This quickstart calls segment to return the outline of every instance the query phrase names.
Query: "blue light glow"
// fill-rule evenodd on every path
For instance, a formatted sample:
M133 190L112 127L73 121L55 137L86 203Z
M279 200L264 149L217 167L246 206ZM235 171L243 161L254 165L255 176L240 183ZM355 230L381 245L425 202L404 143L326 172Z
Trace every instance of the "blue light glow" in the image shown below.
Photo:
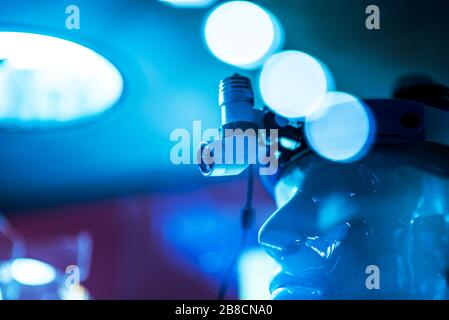
M239 225L235 223L234 217L228 214L232 209L225 207L219 209L212 210L209 202L205 203L201 197L193 197L180 205L175 203L170 205L164 203L163 208L158 206L153 208L162 213L158 219L155 219L153 226L155 232L160 233L163 240L166 252L170 252L170 257L176 259L176 263L188 263L198 268L203 272L212 276L220 276L228 264L228 260L238 245L238 238L234 237L229 238L228 235L239 232Z
M357 212L357 206L353 202L349 201L345 195L335 193L323 199L322 203L318 211L318 227L321 232L326 233L330 232L335 226L341 225L345 224L346 221L350 221Z
M277 207L280 208L282 207L295 196L304 180L305 176L304 171L297 167L291 166L293 167L288 170L288 174L286 174L276 183L274 191L275 193L275 199Z
M219 6L211 13L207 19L205 27L205 38L207 45L212 53L219 59L226 63L243 68L253 68L262 64L266 57L275 51L280 47L282 40L282 32L279 22L268 12L259 6L253 3L245 1L230 1Z
M49 283L55 280L56 273L54 268L48 264L34 259L20 258L22 259L16 259L12 262L11 267L11 274L14 279L18 282L24 285L36 286L40 285L44 285Z
M297 141L290 139L286 137L280 137L279 142L282 147L289 150L293 150L292 151L300 147L301 143Z
M161 2L166 3L175 7L188 8L199 8L206 7L213 4L217 0L158 0Z
M121 95L123 88L123 80L118 70L105 58L84 46L65 40L49 36L19 32L0 32L0 126L29 127L48 126L50 122L57 123L86 117L101 113L115 104Z
M280 266L261 249L250 249L243 253L240 258L238 265L239 296L241 300L270 300L271 296L269 290L269 285L273 274Z
M285 51L280 53L273 55L265 64L260 75L259 84L260 93L265 102L273 111L281 116L294 119L304 117L314 112L321 98L333 85L332 78L326 67L319 61L310 55L297 51Z
M356 161L365 155L371 145L373 134L375 130L375 125L372 117L366 106L356 98L346 93L340 92L329 92L324 96L316 109L315 113L306 118L305 129L306 137L310 146L320 155L325 158L335 161L347 162Z
M90 296L88 290L84 287L81 285L79 285L75 287L70 289L65 286L61 286L58 291L59 297L63 300L89 300Z

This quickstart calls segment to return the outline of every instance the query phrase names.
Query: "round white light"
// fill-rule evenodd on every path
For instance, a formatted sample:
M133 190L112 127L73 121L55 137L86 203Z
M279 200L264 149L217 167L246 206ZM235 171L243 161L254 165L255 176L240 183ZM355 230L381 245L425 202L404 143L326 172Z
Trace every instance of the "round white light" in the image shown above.
M231 1L223 4L214 9L207 19L205 27L205 38L207 45L213 54L219 59L229 64L244 68L252 68L261 64L266 56L276 50L281 41L280 30L279 24L276 21L268 12L259 6L253 3L245 1Z
M18 32L0 32L0 126L27 127L46 126L51 122L65 122L98 114L114 105L121 95L123 88L123 80L118 70L104 57L89 49L76 43L54 37L37 34Z
M375 129L375 125L368 109L361 101L351 95L341 92L329 92L324 96L315 113L306 118L305 127L305 132L308 143L314 151L323 157L333 161L348 162L354 161L359 159L365 155L371 145L373 134Z
M268 59L263 68L260 75L259 84L260 92L265 102L273 111L281 116L294 119L304 117L312 113L317 107L319 101L332 85L331 77L325 66L316 59L309 55L298 51L285 51L274 55Z
M11 274L14 279L21 284L33 286L44 285L54 281L56 273L53 267L46 263L33 259L22 258L20 259L16 259L12 262L11 267Z

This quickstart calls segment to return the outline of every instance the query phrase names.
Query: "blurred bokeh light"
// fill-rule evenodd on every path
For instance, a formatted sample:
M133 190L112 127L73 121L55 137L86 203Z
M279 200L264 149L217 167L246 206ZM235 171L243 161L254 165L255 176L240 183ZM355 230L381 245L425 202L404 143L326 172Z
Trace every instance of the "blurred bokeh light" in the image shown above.
M303 117L313 113L321 98L333 85L332 77L325 66L317 59L305 53L299 51L289 50L273 55L265 64L261 72L259 82L260 92L265 102L273 111L281 116L294 119Z
M208 16L205 26L205 38L207 45L213 54L219 59L226 63L243 68L253 68L259 66L269 54L275 51L280 45L282 36L280 26L276 19L268 11L253 3L245 1L231 1L223 4L214 9L212 13Z
M364 156L370 147L375 127L374 121L369 111L362 101L351 95L343 92L328 92L322 99L315 113L306 118L305 129L306 136L309 144L317 153L323 157L334 161L349 162L357 160Z
M13 261L11 265L11 274L14 279L21 284L35 286L48 284L56 279L56 273L53 267L46 263L33 259L21 258Z
M243 300L269 300L271 296L269 289L269 284L276 269L280 267L278 263L276 262L261 249L259 248L252 248L245 251L241 256L238 263L238 269L237 267L239 282L239 298Z

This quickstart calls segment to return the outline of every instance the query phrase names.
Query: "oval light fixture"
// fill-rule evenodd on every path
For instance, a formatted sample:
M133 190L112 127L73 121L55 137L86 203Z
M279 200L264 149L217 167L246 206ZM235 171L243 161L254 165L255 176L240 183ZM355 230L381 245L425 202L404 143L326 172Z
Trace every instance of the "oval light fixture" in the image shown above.
M123 92L123 79L117 68L108 60L94 51L77 43L51 36L22 32L0 32L0 128L31 129L52 127L97 115L110 108L117 102Z

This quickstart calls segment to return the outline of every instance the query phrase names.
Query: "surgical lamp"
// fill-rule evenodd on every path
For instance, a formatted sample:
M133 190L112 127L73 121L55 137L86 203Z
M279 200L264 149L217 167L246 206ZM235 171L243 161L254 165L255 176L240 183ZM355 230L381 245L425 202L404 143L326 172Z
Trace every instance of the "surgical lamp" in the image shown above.
M306 119L289 119L280 116L268 108L258 109L254 108L254 98L251 83L248 78L236 74L221 81L219 87L219 104L221 111L220 139L202 142L198 154L200 172L206 176L220 176L239 175L251 164L252 152L262 152L244 149L245 155L240 157L246 161L235 162L223 160L229 153L240 152L235 147L236 143L231 144L232 150L226 149L228 140L236 140L249 129L256 133L258 150L262 146L267 149L275 143L286 141L290 143L279 143L277 153L280 171L291 160L313 151L305 133ZM449 147L449 104L447 100L449 89L441 85L427 82L402 87L395 92L393 99L368 99L362 101L372 115L373 129L370 133L373 143L381 145L426 143L441 147ZM270 135L257 135L258 129L265 129L265 132L275 128L278 132L277 141L270 141Z

